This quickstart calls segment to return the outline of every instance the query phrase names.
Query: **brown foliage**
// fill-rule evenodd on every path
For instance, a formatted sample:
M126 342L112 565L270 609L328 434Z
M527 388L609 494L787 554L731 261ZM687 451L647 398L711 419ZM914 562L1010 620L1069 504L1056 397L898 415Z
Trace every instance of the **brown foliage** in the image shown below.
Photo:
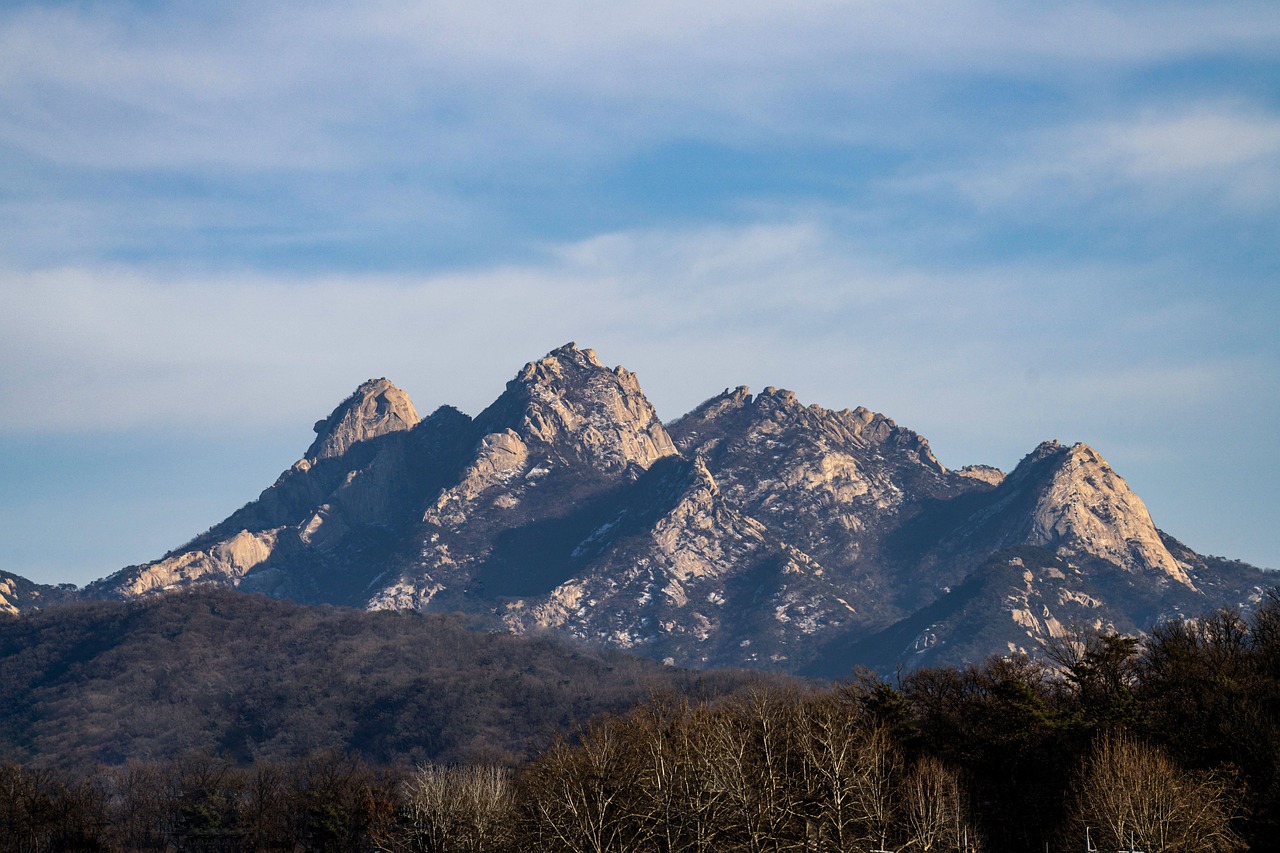
M538 759L522 775L520 803L527 841L536 849L596 853L639 850L684 853L711 851L852 851L891 846L954 851L974 836L958 774L935 759L922 760L908 769L888 734L857 702L839 694L760 690L712 704L656 699L625 717L599 721L581 733L576 743L561 742Z
M1231 822L1239 807L1240 795L1220 774L1188 772L1177 766L1163 750L1146 745L1124 732L1101 735L1081 767L1076 781L1071 823L1076 843L1084 844L1086 827L1098 849L1129 849L1131 845L1149 853L1222 853L1243 848L1242 840L1232 829Z

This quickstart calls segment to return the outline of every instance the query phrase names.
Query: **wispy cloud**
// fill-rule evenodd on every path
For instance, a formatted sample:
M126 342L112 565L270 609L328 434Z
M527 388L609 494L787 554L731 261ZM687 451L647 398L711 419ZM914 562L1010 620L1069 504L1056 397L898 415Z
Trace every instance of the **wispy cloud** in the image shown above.
M218 4L217 8L115 4L22 6L0 15L0 139L55 163L93 168L170 168L195 166L272 169L337 167L379 156L392 160L485 161L565 150L603 156L620 143L643 146L665 136L691 134L742 140L742 136L861 138L868 132L834 101L893 98L932 75L978 74L1038 78L1086 70L1223 52L1241 56L1271 52L1280 41L1280 25L1264 4L1137 4L1122 13L1096 4L816 2L802 9L780 2L639 3L607 8L581 2L421 4L383 1L365 4Z
M142 423L231 424L248 418L283 423L315 418L320 403L336 400L369 375L387 375L406 386L425 408L452 402L474 412L494 397L516 366L571 338L648 375L650 391L669 418L721 388L738 383L791 385L810 401L837 407L870 403L927 426L944 411L953 428L978 432L991 411L1026 418L1020 399L1034 393L1037 401L1028 431L1080 411L1164 407L1172 387L1190 403L1220 405L1222 385L1187 377L1231 373L1231 361L1274 349L1250 334L1212 341L1217 310L1211 298L1131 295L1142 280L1158 288L1159 271L1138 268L998 266L944 274L903 265L810 221L687 232L623 232L547 249L542 262L433 276L267 276L252 274L176 278L147 270L10 272L0 293L0 355L9 367L0 398L4 430L128 428ZM1221 345L1191 356L1187 342ZM1105 394L1119 382L1128 390Z
M1085 122L1025 134L1008 142L999 156L987 151L982 160L947 172L915 176L902 185L923 190L947 185L981 206L1040 206L1049 212L1070 205L1090 205L1123 189L1137 205L1152 200L1162 203L1196 197L1230 208L1239 207L1251 213L1280 203L1280 114L1245 105L1201 103L1179 109L1143 110L1132 118Z
M1210 173L1234 173L1243 167L1280 163L1280 116L1231 113L1209 108L1174 117L1151 117L1126 125L1115 125L1101 128L1097 135L1102 143L1099 147L1104 158L1113 161L1117 170L1136 179Z
M1267 4L1135 4L958 2L782 2L637 3L607 8L572 0L538 3L231 3L20 4L0 11L0 164L0 255L25 268L179 258L211 268L302 265L357 270L439 266L457 257L510 256L512 246L652 226L678 216L704 226L724 211L749 209L757 220L776 222L817 195L875 221L919 224L955 194L1002 206L1033 192L1079 206L1116 180L1140 186L1193 180L1208 191L1262 204L1274 184L1274 120L1255 84L1229 81L1189 108L1172 108L1165 69L1198 62L1265 62L1280 50L1280 23ZM700 165L678 160L690 143L751 163L699 185ZM967 223L988 235L1005 224L998 218ZM884 186L912 189L904 195L878 193ZM1210 147L1219 161L1194 163Z

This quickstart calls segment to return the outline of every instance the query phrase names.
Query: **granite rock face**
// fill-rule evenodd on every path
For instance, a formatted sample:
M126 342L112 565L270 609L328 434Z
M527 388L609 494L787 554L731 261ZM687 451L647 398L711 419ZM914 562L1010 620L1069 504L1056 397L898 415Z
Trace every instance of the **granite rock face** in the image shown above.
M1142 502L1095 450L1044 442L1008 475L982 464L948 471L920 435L864 408L833 410L801 403L789 390L730 388L665 427L630 371L603 366L593 351L566 344L520 370L495 402L473 419L446 406L421 421L407 396L384 379L367 381L317 426L317 438L305 456L254 501L163 559L125 569L88 587L88 596L130 597L198 584L227 585L310 601L389 609L462 611L498 630L552 632L689 666L740 665L840 675L859 662L887 668L968 661L1010 652L1037 653L1048 640L1078 626L1142 631L1153 619L1256 599L1270 578L1259 569L1197 554L1158 530Z
M18 575L0 570L0 615L14 615L73 600L79 596L74 586L69 584L55 586L36 583Z
M1029 528L1023 538L1027 544L1045 547L1065 557L1085 555L1106 560L1129 571L1150 573L1157 582L1176 582L1195 589L1186 566L1178 562L1164 545L1144 503L1096 451L1081 443L1067 448L1053 441L1040 445L1020 467L1032 468L1048 463L1049 471L1042 473L1035 506L1029 518ZM1010 486L1017 483L1021 472L1015 470Z
M618 472L634 465L645 469L659 458L676 453L671 440L656 413L643 394L635 375L620 367L605 369L592 349L580 349L570 342L538 361L527 364L507 386L503 394L477 418L477 425L487 434L510 429L531 445L545 448L544 455L558 456L563 464L580 463L604 473Z
M471 443L471 420L446 406L422 422L405 393L384 379L366 381L317 426L318 437L304 456L256 499L222 522L159 560L126 568L85 588L88 597L129 597L199 584L237 586L313 602L363 604L364 584L380 571L399 529L414 519L423 493L432 493L453 476L460 450Z
M864 409L833 411L814 405L803 406L791 392L770 387L754 397L743 386L713 398L670 427L682 452L703 458L730 502L791 545L821 563L828 580L838 584L841 598L865 619L877 619L898 611L896 569L885 553L885 536L923 500L942 499L989 488L985 482L949 473L935 458L926 440L883 415Z
M316 423L314 427L317 437L303 457L313 464L318 460L341 456L356 443L394 432L412 429L421 420L407 394L384 378L366 381L327 418Z
M992 490L928 506L892 535L897 544L924 543L916 550L907 549L905 563L917 578L934 578L943 584L930 602L867 636L838 638L804 669L812 674L835 675L845 671L847 659L858 659L882 669L975 661L992 654L1039 654L1049 642L1073 632L1098 630L1140 633L1156 622L1173 617L1193 617L1215 607L1251 606L1278 580L1271 574L1244 564L1200 555L1156 528L1143 502L1097 452L1083 443L1066 447L1053 440L1041 444Z

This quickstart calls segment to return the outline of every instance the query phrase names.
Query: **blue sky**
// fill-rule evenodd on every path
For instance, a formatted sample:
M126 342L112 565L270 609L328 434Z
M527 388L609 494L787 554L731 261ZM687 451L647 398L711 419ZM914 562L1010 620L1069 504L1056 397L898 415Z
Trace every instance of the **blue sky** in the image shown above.
M1280 568L1275 430L1280 408L1280 9L1269 3L723 2L547 3L232 2L8 2L0 18L0 568L41 580L82 583L171 549L257 495L310 444L310 426L365 378L385 375L407 390L423 413L448 402L476 414L522 364L571 339L633 370L666 420L730 385L790 387L808 404L871 407L924 434L946 466L985 463L1008 469L1044 438L1094 445L1145 499L1157 523L1198 550Z

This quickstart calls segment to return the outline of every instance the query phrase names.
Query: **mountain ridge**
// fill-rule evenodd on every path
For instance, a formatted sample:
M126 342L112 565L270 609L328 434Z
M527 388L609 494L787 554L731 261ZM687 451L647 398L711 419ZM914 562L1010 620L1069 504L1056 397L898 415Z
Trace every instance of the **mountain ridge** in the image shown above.
M316 426L317 437L301 459L244 508L159 560L126 568L85 588L86 598L129 598L202 584L231 586L312 603L467 613L494 628L524 633L550 631L688 666L736 665L799 671L826 666L845 650L864 650L883 667L961 662L990 654L1037 651L1067 624L1138 631L1159 618L1255 601L1269 578L1253 567L1205 558L1158 530L1143 502L1097 451L1084 444L1040 443L1008 475L986 465L947 470L922 435L864 407L837 410L803 404L787 389L731 387L664 425L633 374L570 342L525 365L475 419L445 405L421 419L409 396L384 378L363 383ZM916 625L924 611L938 615L926 626ZM973 594L962 602L952 592L962 587Z

